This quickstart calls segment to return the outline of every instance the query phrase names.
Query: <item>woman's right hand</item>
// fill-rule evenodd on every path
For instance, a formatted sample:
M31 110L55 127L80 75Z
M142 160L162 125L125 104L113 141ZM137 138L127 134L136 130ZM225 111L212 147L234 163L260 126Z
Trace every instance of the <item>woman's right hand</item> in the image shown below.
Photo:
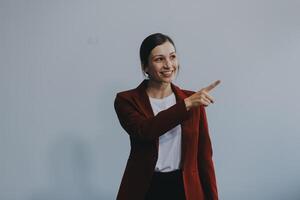
M217 85L222 81L218 80L208 86L204 88L203 88L197 92L190 96L184 99L186 106L187 110L191 109L192 107L196 107L201 105L206 106L207 106L211 103L214 103L214 101L213 97L208 93L217 86Z

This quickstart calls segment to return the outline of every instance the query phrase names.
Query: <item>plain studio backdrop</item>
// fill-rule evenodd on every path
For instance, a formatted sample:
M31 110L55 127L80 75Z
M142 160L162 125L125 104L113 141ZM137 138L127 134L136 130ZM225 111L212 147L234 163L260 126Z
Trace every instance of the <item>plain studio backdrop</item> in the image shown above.
M138 54L140 44L145 37L152 33L161 32L169 35L175 40L182 69L174 83L185 89L198 90L219 78L222 82L212 93L217 102L207 108L208 119L213 148L220 200L300 200L300 194L300 130L299 126L300 118L299 70L300 60L300 2L295 0L281 0L175 1L140 1L56 1L18 1L0 0L0 183L0 200L110 200L115 199L130 149L129 137L120 126L113 107L113 102L117 92L134 88L143 80Z

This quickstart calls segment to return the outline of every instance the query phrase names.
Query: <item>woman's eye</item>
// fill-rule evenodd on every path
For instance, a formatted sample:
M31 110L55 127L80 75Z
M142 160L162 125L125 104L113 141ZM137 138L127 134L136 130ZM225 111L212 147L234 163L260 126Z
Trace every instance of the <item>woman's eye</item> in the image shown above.
M175 59L176 57L176 55L172 55L171 58L171 59Z
M157 58L156 61L162 61L164 59L160 58Z

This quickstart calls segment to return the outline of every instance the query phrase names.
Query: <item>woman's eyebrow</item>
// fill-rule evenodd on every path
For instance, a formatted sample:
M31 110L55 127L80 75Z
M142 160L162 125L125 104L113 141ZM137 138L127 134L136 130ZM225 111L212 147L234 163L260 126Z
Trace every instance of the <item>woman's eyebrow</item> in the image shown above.
M153 57L160 56L164 56L161 54L156 54L158 55L153 55Z
M158 55L153 55L153 57L161 56L165 56L161 54L156 54ZM170 53L169 55L176 53L175 51L171 52Z

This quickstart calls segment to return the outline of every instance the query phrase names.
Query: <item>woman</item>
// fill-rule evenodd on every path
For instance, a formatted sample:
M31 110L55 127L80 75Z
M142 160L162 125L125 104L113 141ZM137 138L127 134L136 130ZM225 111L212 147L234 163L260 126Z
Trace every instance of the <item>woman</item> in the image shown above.
M179 67L174 43L171 38L166 35L159 33L155 33L145 38L140 47L140 55L142 70L148 78L143 81L137 88L121 92L117 94L114 104L117 115L121 125L129 135L130 139L131 149L130 153L117 197L118 200L177 200L214 200L218 199L217 188L213 163L212 158L212 148L208 130L207 120L204 107L214 102L213 97L208 93L221 82L217 81L207 87L195 92L181 89L172 83L172 82L178 71Z

